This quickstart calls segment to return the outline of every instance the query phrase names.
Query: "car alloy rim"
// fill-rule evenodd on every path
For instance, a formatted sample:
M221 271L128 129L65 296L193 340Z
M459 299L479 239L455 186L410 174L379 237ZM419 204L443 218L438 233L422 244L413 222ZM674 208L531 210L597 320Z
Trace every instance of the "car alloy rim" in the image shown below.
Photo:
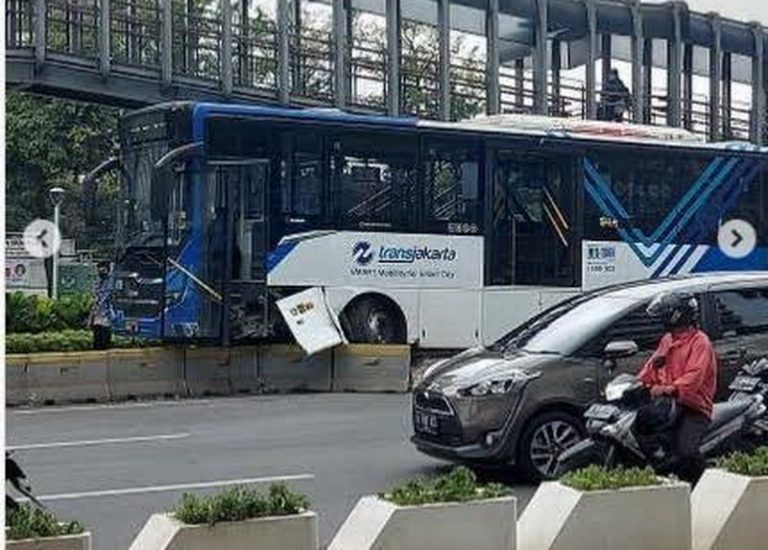
M572 424L557 420L541 425L534 433L531 441L530 454L530 459L535 468L545 477L553 477L557 470L559 455L566 450L580 441L581 437L577 429Z

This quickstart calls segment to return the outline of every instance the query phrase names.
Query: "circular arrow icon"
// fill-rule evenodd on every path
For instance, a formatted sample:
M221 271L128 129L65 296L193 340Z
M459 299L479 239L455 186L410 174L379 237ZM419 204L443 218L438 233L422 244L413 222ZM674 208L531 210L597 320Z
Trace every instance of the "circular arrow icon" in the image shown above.
M718 244L721 251L727 256L734 259L741 259L746 257L754 251L757 245L757 234L755 229L750 223L743 220L736 219L732 219L722 225L719 230L718 235Z
M50 257L57 253L61 245L61 235L59 229L53 222L41 219L37 219L28 225L24 231L24 246L29 255L38 258L43 258Z

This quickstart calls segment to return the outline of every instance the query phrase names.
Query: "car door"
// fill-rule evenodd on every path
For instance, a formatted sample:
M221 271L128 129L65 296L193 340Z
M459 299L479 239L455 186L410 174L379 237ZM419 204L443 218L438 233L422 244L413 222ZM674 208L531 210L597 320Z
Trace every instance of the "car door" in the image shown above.
M746 363L761 357L768 357L768 283L757 285L710 289L710 297L714 312L713 340L718 357L719 374L718 379L718 396L727 393L727 387L742 366Z

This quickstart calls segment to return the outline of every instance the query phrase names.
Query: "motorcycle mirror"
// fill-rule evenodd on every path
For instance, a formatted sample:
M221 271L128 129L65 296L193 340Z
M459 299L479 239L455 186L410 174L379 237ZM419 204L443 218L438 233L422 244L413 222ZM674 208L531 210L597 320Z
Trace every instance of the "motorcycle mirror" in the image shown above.
M612 341L607 344L604 350L604 357L607 359L616 360L614 359L629 357L636 354L639 350L639 348L636 342L632 340L619 340L615 341Z

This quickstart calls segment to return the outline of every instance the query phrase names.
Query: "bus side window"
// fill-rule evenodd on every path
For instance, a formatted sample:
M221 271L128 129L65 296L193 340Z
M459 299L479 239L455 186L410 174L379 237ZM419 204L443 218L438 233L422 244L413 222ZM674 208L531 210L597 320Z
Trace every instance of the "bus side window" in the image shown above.
M408 231L412 228L416 177L416 139L407 135L387 134L373 135L354 132L348 132L333 140L331 165L333 188L333 203L337 218L335 222L339 227L351 229Z
M300 218L315 218L322 215L323 173L323 162L322 139L321 135L308 135L296 133L294 137L291 172L291 181L285 185L285 190L289 196L284 198L283 211L292 216Z
M425 197L427 225L428 230L462 234L480 234L482 230L482 195L480 161L481 157L479 149L467 143L443 141L428 144L426 166Z

